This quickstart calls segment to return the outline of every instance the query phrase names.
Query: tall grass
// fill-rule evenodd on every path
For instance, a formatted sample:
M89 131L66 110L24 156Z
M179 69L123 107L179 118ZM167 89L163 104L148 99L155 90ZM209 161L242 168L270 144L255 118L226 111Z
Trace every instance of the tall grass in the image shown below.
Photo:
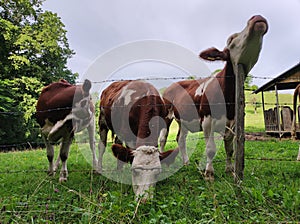
M182 167L178 172L157 183L154 198L145 204L141 204L134 200L134 194L130 185L115 182L104 176L94 174L90 164L85 158L83 151L87 146L83 144L72 144L68 161L69 177L67 183L58 183L58 174L54 177L48 177L46 173L48 166L45 149L31 151L0 153L0 223L242 223L296 223L300 221L300 163L295 161L298 149L298 142L285 139L281 140L273 139L266 141L245 141L245 162L244 181L239 185L235 185L232 176L224 174L225 158L224 145L221 139L217 141L218 152L214 161L215 179L214 183L206 182L203 177L203 170L205 163L203 134L196 133L188 135L188 147L193 150L190 159L190 165ZM256 115L250 105L246 106L246 131L264 131L263 118L260 107ZM174 148L178 146L175 140L177 126L173 124L167 148ZM112 156L109 146L106 152L107 157ZM179 154L175 162L182 162ZM112 164L111 170L115 168L117 164Z

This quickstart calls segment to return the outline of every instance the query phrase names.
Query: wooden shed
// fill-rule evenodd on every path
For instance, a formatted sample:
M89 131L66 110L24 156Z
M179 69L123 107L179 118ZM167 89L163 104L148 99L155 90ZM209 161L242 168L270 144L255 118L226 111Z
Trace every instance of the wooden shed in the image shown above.
M278 90L294 90L300 82L300 63L299 63L267 83L262 86L252 93L258 94L257 93L262 92L262 103L264 115L265 130L267 134L275 134L281 137L285 134L290 134L291 130L292 120L292 107L284 105L280 105L278 94ZM274 108L266 109L265 105L264 92L267 91L275 91L276 100L276 104ZM300 119L300 107L299 105L298 110L296 117L297 121L297 134L299 137L300 131L300 127L299 123Z

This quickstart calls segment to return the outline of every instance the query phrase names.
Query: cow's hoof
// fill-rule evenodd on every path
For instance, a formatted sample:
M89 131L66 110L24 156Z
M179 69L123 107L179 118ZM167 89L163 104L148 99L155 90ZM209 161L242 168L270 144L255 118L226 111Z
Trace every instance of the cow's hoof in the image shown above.
M53 171L49 170L47 172L48 176L55 176L55 171L51 170Z
M102 174L102 169L98 168L94 168L93 171L94 174L100 174L98 175Z
M206 181L213 182L214 180L214 172L210 171L208 171L206 170L204 174L204 177Z
M225 171L225 173L230 175L231 174L232 175L234 171L234 167L232 166L226 166Z
M62 183L67 181L67 178L65 177L60 177L59 179L59 183Z
M67 171L61 171L59 181L60 183L65 182L67 181L68 173Z
M189 163L189 159L185 159L184 161L183 159L183 165L187 166L188 164L189 166L190 161Z

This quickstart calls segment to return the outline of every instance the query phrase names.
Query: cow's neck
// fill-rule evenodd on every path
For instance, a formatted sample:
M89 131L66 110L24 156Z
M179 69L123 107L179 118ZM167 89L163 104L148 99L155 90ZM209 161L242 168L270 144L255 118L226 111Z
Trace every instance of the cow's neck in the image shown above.
M229 62L231 61L227 62L224 68L219 74L219 79L218 79L224 95L226 105L227 117L230 120L234 119L235 103L235 76L233 66L231 62Z

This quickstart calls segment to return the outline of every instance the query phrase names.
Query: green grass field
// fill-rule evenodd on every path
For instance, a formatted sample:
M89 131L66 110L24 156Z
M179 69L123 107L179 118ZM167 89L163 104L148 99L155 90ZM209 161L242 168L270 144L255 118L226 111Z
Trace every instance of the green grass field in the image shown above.
M94 174L90 165L84 156L89 148L84 144L73 144L68 161L69 178L67 182L60 184L58 180L58 174L54 177L48 177L46 173L48 165L45 149L19 152L1 153L0 174L0 223L298 223L300 219L300 162L295 161L298 150L298 142L287 139L280 140L275 138L267 141L245 141L245 161L244 180L240 185L236 185L232 176L225 175L225 158L224 145L221 140L217 140L218 153L214 161L215 175L215 181L211 183L205 181L202 172L205 160L204 151L205 146L202 133L188 135L188 148L193 151L190 158L190 165L180 168L178 172L157 183L154 198L145 204L140 204L134 200L134 195L131 185L116 182L104 176ZM246 131L260 132L264 130L262 107L258 108L257 115L251 105L247 105L246 112ZM178 145L174 141L176 133L176 125L174 125L166 148L174 148ZM108 162L112 156L108 146L105 156ZM116 167L116 163L112 159L110 169L112 170ZM178 155L175 165L180 166L181 159ZM252 96L247 94L246 102ZM272 103L271 99L267 101Z

